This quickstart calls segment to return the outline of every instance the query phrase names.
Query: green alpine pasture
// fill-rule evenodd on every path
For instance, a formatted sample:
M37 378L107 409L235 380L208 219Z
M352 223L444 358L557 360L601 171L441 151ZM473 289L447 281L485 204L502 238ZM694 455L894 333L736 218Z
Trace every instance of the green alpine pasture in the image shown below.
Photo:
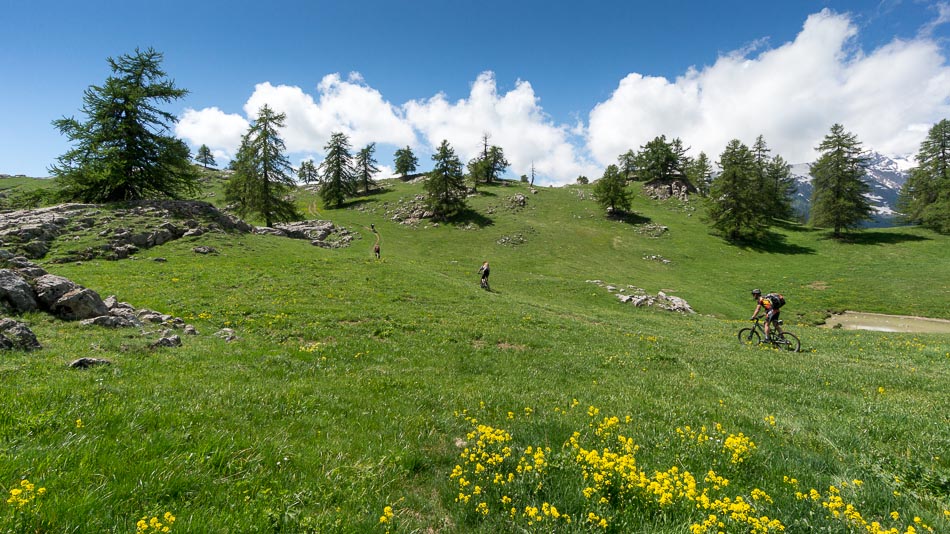
M791 224L775 227L765 243L738 247L710 234L700 202L651 201L634 184L632 213L622 220L605 218L587 186L533 189L522 183L480 185L467 210L450 224L398 224L391 215L423 193L420 184L384 180L382 192L348 201L343 209L325 210L314 193L301 190L295 200L302 213L349 228L359 236L347 249L322 249L300 240L254 235L205 234L139 252L133 259L41 265L105 296L181 317L199 330L178 348L151 349L142 331L85 327L37 313L23 317L45 348L0 354L0 484L6 488L0 527L5 532L643 532L950 532L950 336L849 331L816 327L830 311L855 310L950 318L950 239L910 226L856 232L840 242L828 232ZM801 354L743 345L735 337L753 312L752 287L785 294L784 325L802 338ZM686 315L622 304L603 284L683 297L698 313ZM73 371L65 364L79 357L109 358L113 364ZM480 289L477 268L491 262L491 292ZM373 258L371 223L379 230L382 258ZM218 254L194 254L197 245L213 246ZM58 241L49 258L72 245ZM235 341L214 335L233 328Z

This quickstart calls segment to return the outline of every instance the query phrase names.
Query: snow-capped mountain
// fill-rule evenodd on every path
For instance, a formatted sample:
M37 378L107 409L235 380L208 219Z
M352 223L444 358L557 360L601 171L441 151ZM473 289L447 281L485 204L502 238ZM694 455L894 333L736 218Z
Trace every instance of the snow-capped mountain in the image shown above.
M908 176L908 170L914 166L912 160L901 158L894 158L872 151L869 155L870 160L865 180L871 188L871 192L867 195L871 202L875 213L873 222L868 222L866 226L891 226L895 224L897 200L900 191ZM810 201L812 193L811 177L809 173L810 163L793 164L792 172L798 187L796 198L793 204L798 213L807 218L810 208Z

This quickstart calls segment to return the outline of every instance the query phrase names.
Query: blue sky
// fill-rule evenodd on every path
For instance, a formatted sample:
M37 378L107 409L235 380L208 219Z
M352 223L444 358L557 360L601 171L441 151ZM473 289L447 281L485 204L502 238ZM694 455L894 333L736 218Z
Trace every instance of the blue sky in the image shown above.
M0 173L42 176L69 144L49 123L57 117L79 115L83 90L110 75L105 58L152 46L164 54L164 69L189 95L166 108L181 119L172 130L194 147L207 143L223 164L263 102L288 114L287 141L291 162L320 158L331 131L347 132L355 149L376 141L378 163L388 171L395 147L411 145L427 168L432 148L446 138L465 161L474 154L484 133L505 150L515 176L535 168L542 184L569 183L581 173L596 178L616 156L661 134L682 139L694 155L704 150L714 161L732 137L751 144L758 134L791 163L807 161L833 122L840 122L869 147L893 155L913 154L930 125L950 115L950 69L947 64L950 10L946 2L895 1L867 2L790 2L454 1L450 0L331 2L210 2L2 1L4 28L0 42Z

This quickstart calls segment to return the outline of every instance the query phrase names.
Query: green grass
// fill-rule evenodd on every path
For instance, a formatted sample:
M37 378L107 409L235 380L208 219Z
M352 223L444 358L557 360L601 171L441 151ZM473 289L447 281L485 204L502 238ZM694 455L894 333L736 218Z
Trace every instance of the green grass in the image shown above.
M588 512L607 519L610 532L685 532L708 516L682 497L664 506L642 492L603 492L607 502L585 499L582 469L567 442L576 430L584 448L618 447L594 432L605 416L621 417L617 432L637 442L636 463L646 476L686 470L715 498L766 491L773 503L756 502L758 514L780 519L790 532L852 532L822 506L834 484L867 520L903 529L916 517L939 532L950 530L950 412L950 340L946 336L855 332L812 327L830 310L854 309L948 318L947 238L914 228L864 231L846 244L829 239L826 232L795 226L778 228L767 246L741 248L710 235L697 207L636 197L629 222L605 219L584 185L531 192L521 184L481 187L462 223L408 226L389 221L385 212L421 193L419 185L388 182L382 193L313 215L360 232L361 238L347 249L329 250L278 237L208 234L140 252L135 259L48 265L50 271L123 301L185 318L201 332L176 349L148 349L159 332L89 328L36 314L25 317L45 347L36 353L5 353L0 360L0 482L11 489L25 477L47 492L21 507L3 503L0 528L15 532L133 532L139 518L175 514L174 532L459 532L526 531L604 532L586 521ZM529 447L550 447L542 472L520 476L507 488L482 481L491 498L511 497L518 511L513 518L494 500L487 516L475 511L478 498L459 504L460 482L450 476L456 466L475 471L459 454L475 445L472 420L511 432L512 455L498 470L507 474ZM786 325L802 338L804 353L793 354L739 345L734 335L752 312L751 287L781 291L787 296ZM594 279L682 296L700 313L686 316L622 305ZM741 433L757 445L743 462L734 464L720 442L688 440L676 431L705 426L716 440ZM525 508L546 502L572 517L571 523L545 516L534 523ZM79 372L64 365L81 356L106 357L115 364ZM484 259L492 261L492 293L479 290L476 270ZM382 235L382 261L372 260L372 222ZM711 469L731 482L718 491L702 479ZM226 326L240 337L232 343L211 335ZM524 208L511 208L507 199L518 192L529 198ZM191 252L198 244L214 246L220 254L204 256ZM648 223L669 228L657 238L643 231ZM795 492L820 491L820 501L796 499ZM305 213L315 197L302 193L297 202ZM522 245L500 245L500 239L523 236ZM394 509L391 521L380 523L386 505ZM643 259L651 254L668 258L669 264ZM749 530L729 522L727 532Z

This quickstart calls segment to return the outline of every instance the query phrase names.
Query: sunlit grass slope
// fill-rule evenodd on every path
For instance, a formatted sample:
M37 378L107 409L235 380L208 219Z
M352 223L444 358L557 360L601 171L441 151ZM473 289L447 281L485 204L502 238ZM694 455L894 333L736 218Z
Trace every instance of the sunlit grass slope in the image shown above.
M123 301L183 317L201 332L179 348L151 350L139 331L86 328L37 314L25 317L46 348L38 352L1 355L0 481L8 490L0 527L13 532L135 532L138 520L156 518L173 532L621 532L869 532L950 531L950 341L946 336L857 332L814 328L827 310L856 309L948 318L947 238L909 227L861 232L848 244L829 240L826 233L798 227L779 228L766 246L741 248L709 235L698 206L638 198L627 221L605 219L586 186L531 190L523 184L484 187L455 224L405 226L390 220L392 210L422 194L420 185L395 182L341 210L323 210L307 192L298 199L302 210L360 233L347 249L325 250L300 241L265 236L209 234L141 252L132 260L46 266L50 271ZM751 287L782 291L788 298L786 325L802 337L804 353L787 353L739 344L734 335L752 312ZM590 279L684 297L699 313L687 316L624 305ZM114 364L79 372L64 364L81 356L109 358ZM476 270L485 259L492 263L492 293L479 289ZM371 223L381 232L382 260L373 260ZM232 327L239 339L230 343L211 334ZM219 254L204 256L191 251L197 244L213 246ZM513 207L510 196L525 194L525 207Z

